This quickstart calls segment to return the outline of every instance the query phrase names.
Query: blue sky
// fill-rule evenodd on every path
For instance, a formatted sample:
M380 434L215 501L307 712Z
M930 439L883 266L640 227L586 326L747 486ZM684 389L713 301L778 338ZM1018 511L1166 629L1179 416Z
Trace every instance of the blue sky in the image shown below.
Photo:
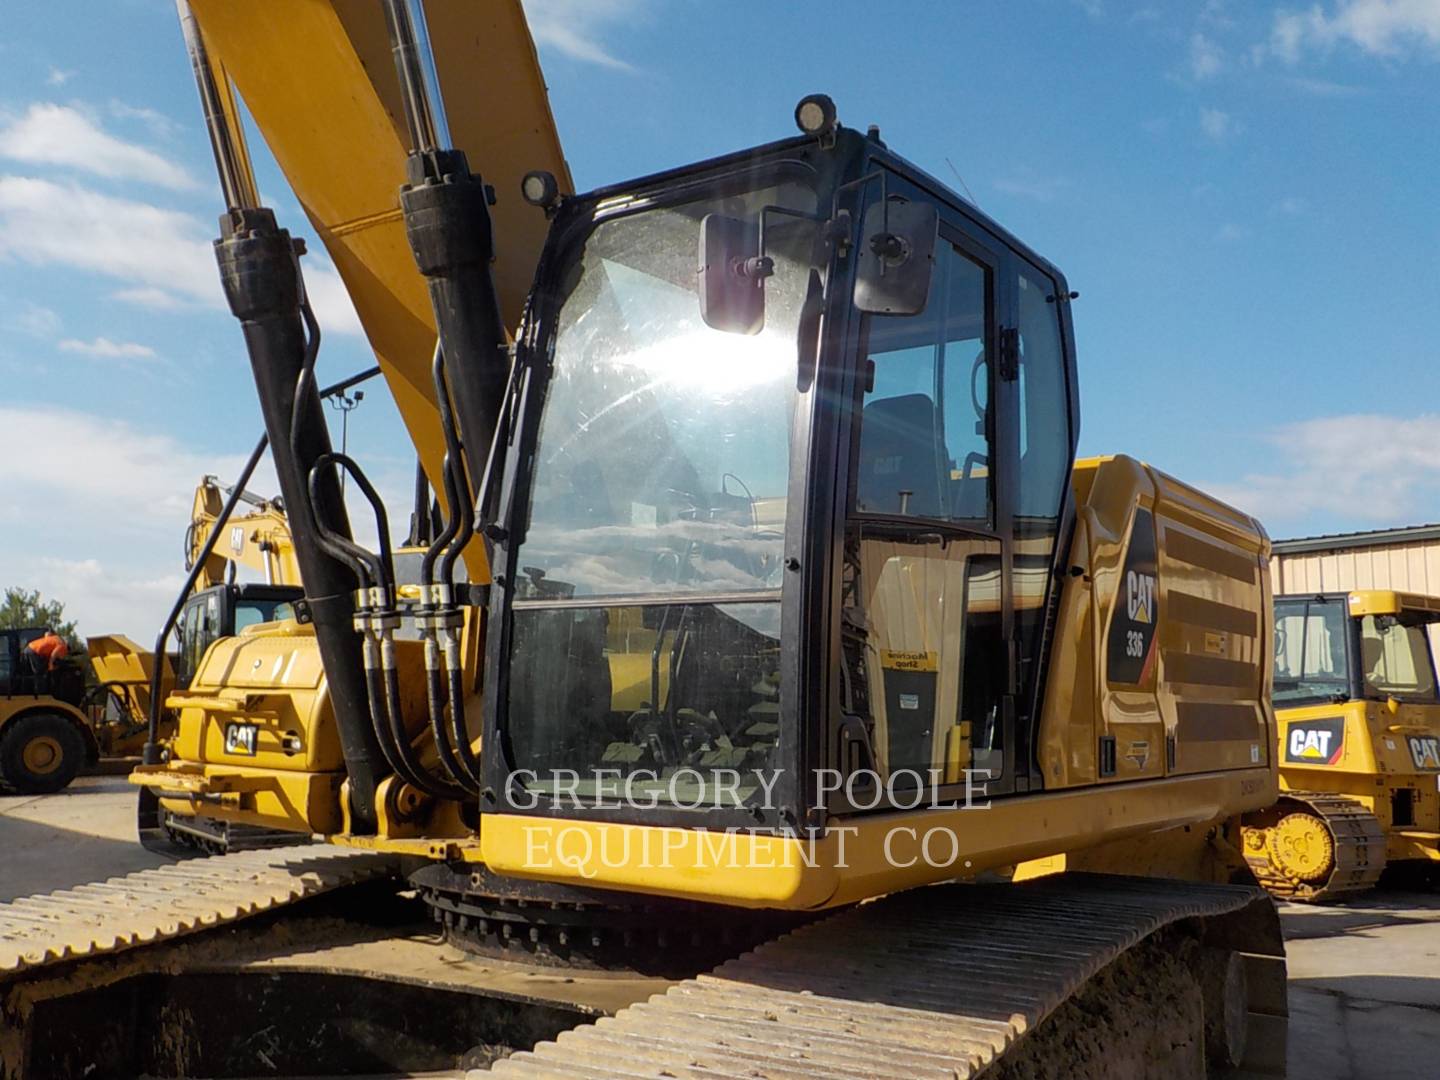
M587 188L789 134L794 101L814 89L832 94L847 125L879 124L888 143L939 177L962 180L980 206L1061 266L1082 295L1075 308L1082 391L1082 452L1128 451L1257 513L1275 536L1440 520L1440 344L1440 215L1435 192L1440 173L1440 0L1311 0L1297 4L1018 0L1014 2L768 4L690 0L532 0L527 4L575 182ZM0 432L0 583L37 587L65 601L87 631L151 636L181 580L180 544L194 482L207 471L232 477L261 427L237 326L224 310L207 250L220 202L171 0L9 4L0 49ZM332 269L313 257L307 271L327 333L321 378L338 378L372 362ZM351 437L402 504L409 473L407 445L378 385L351 418ZM255 140L262 191L290 228L305 232L297 204Z

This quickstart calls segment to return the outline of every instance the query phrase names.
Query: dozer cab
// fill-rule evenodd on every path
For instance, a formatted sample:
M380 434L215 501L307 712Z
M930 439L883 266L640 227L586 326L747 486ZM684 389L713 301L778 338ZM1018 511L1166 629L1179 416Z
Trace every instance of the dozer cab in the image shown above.
M1274 688L1282 794L1276 806L1245 818L1246 856L1260 881L1276 895L1297 900L1320 901L1373 887L1387 866L1433 871L1440 863L1440 699L1429 628L1440 622L1440 599L1384 589L1275 598Z
M51 667L27 648L31 642L47 634L47 627L0 630L0 788L21 795L53 793L67 787L84 766L92 765L99 759L100 749L93 731L84 678L75 661L64 659Z
M108 1058L147 1075L335 1074L486 1066L509 1076L972 1076L1003 1060L1036 1075L1107 1076L1126 1060L1171 1077L1284 1071L1284 963L1277 918L1239 854L1239 814L1270 805L1278 792L1269 662L1268 541L1257 521L1130 457L1074 460L1080 403L1069 286L1060 270L882 141L839 125L832 101L812 94L794 112L800 135L579 195L546 166L491 193L477 170L508 147L503 117L481 108L474 157L449 145L431 70L540 85L519 5L363 4L246 5L197 0L185 25L227 203L216 252L231 309L242 323L304 581L309 623L257 638L256 668L293 671L300 710L219 694L147 750L133 781L202 815L324 834L330 844L199 861L121 887L154 900L56 945L95 892L43 899L0 924L0 965L18 1077ZM401 222L420 274L392 279L431 301L434 337L380 358L444 511L413 583L396 567L385 506L358 461L330 449L313 371L320 341L292 242L248 181L225 74L224 61L356 294L365 295ZM326 178L364 187L343 156L401 147L400 191L332 223ZM505 305L492 260L518 274L497 220L544 225L523 304ZM976 884L982 872L1061 852L1085 854L1092 869L1022 884ZM356 543L338 487L343 470L375 515L378 551ZM359 115L377 142L327 141ZM424 35L426 14L475 25ZM493 51L467 69L444 61L480 45ZM1098 1026L1096 995L1128 994ZM324 109L324 125L292 122L298 108ZM426 937L411 923L419 909L443 932ZM303 69L275 60L288 49L314 59ZM390 324L372 307L372 341Z

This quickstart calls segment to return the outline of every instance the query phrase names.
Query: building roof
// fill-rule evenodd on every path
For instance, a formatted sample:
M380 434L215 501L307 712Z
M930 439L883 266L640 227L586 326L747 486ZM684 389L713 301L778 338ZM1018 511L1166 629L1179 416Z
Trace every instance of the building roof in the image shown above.
M1273 541L1272 552L1278 555L1302 554L1435 541L1440 541L1440 523L1436 523L1377 530L1321 535Z

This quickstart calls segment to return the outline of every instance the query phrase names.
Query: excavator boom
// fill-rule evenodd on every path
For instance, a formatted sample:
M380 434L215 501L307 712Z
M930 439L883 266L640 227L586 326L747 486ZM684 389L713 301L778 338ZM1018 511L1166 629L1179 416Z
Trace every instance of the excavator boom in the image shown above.
M399 80L391 55L382 5L341 0L257 0L240 5L225 0L191 0L213 64L231 79L339 272L432 485L443 500L442 460L445 450L430 369L437 331L426 287L408 245L398 197L409 151ZM425 5L437 76L445 98L452 144L484 163L485 179L494 188L495 279L503 319L511 329L517 324L547 228L545 217L518 197L522 176L531 169L552 172L565 192L572 189L534 47L519 0L487 0L483 4L430 0Z
M245 514L232 516L226 523L227 531L203 560L204 566L194 588L202 590L225 582L229 565L241 565L263 575L266 585L300 585L300 576L285 511L277 500L263 499L243 491L239 498L251 507ZM190 570L201 557L208 535L222 515L225 498L231 491L214 476L205 476L196 487L190 525L185 540L186 570Z

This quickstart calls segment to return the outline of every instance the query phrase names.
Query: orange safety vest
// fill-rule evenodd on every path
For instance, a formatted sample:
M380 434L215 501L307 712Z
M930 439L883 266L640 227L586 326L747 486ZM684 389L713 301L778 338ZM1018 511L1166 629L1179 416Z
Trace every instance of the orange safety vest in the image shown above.
M47 662L47 670L53 671L58 661L68 656L69 650L65 640L52 632L31 641L27 647Z

